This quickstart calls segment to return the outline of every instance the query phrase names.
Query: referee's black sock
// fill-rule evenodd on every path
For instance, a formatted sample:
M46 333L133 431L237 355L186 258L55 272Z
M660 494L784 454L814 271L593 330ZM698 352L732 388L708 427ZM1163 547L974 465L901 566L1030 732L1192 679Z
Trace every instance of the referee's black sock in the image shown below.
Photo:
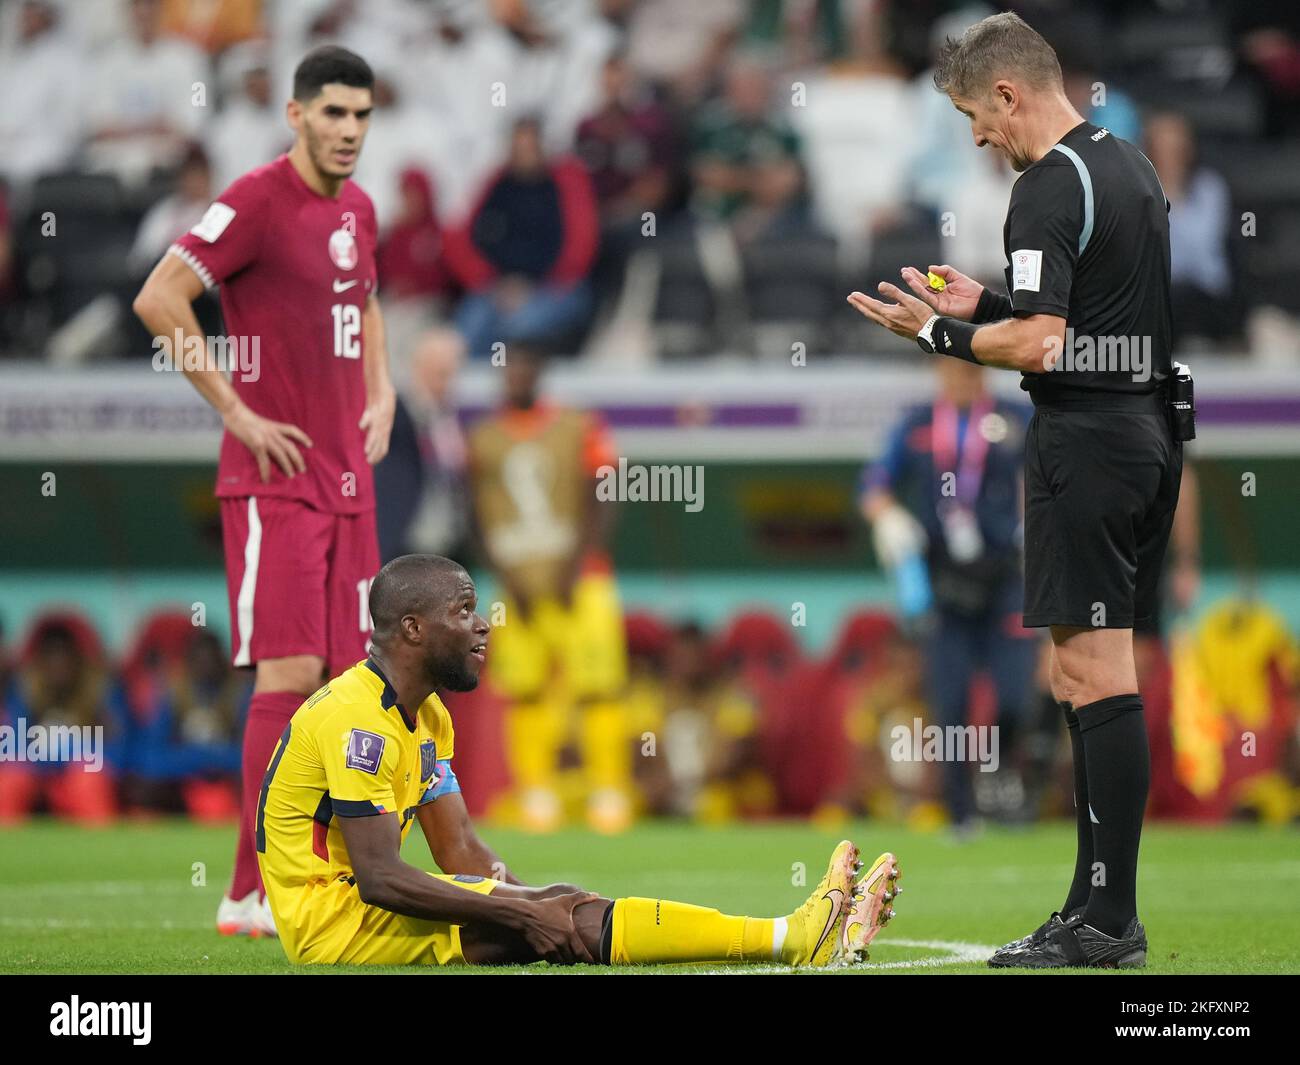
M1093 861L1098 864L1084 912L1084 922L1110 936L1121 936L1136 913L1136 880L1140 836L1149 787L1150 769L1149 748L1141 698L1138 694L1124 694L1103 699L1076 709L1086 762L1088 802L1092 819Z
M1072 881L1061 913L1067 917L1075 910L1081 908L1087 903L1091 888L1091 875L1093 859L1093 832L1089 813L1088 782L1084 749L1078 717L1069 702L1057 703L1064 714L1069 734L1072 753L1077 839L1076 863Z

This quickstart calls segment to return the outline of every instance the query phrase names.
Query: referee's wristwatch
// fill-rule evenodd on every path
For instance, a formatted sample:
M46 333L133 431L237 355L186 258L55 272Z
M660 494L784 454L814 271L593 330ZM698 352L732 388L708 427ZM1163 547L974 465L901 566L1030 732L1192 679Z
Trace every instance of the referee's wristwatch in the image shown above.
M922 350L927 353L934 354L936 350L932 337L932 332L935 325L941 316L935 313L925 323L916 335L915 339Z

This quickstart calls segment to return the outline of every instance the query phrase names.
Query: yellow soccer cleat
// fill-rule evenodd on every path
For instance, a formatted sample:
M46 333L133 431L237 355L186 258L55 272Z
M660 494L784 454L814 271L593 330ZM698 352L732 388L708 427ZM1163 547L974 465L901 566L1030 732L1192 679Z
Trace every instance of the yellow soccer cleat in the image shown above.
M843 921L850 908L856 873L860 867L858 849L851 841L843 840L834 850L826 874L805 903L783 920L785 924L785 934L780 953L781 960L789 965L823 967L840 958L843 941Z
M902 890L898 885L901 874L896 857L891 852L885 852L878 857L865 875L854 885L852 903L843 923L843 940L839 951L846 962L865 962L868 958L868 946L883 927L894 915L892 902Z

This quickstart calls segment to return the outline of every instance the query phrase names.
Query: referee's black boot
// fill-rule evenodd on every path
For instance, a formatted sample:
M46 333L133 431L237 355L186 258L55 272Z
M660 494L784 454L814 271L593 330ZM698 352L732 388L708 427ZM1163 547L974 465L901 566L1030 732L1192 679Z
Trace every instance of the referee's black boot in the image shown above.
M1084 923L1082 915L1077 912L1063 921L1058 913L1031 936L1001 949L989 961L990 967L1039 969L1071 967L1106 968L1140 968L1145 966L1148 946L1144 928L1135 916L1121 937L1112 937Z
M994 968L1015 967L1018 963L1016 959L1031 949L1035 949L1044 942L1049 931L1056 925L1064 923L1060 912L1053 912L1049 918L1029 935L1006 944L995 952L988 961L989 966Z

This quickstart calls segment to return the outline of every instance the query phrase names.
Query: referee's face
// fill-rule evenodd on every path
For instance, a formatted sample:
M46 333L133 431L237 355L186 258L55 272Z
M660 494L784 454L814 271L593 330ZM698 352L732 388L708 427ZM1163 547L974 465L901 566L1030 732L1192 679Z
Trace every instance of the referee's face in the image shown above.
M969 119L974 140L977 147L991 146L1005 157L1012 169L1018 173L1027 168L1034 161L1018 143L1017 129L1020 124L1016 119L1021 101L1019 89L1007 82L999 80L986 95L979 97L950 96L953 106Z

